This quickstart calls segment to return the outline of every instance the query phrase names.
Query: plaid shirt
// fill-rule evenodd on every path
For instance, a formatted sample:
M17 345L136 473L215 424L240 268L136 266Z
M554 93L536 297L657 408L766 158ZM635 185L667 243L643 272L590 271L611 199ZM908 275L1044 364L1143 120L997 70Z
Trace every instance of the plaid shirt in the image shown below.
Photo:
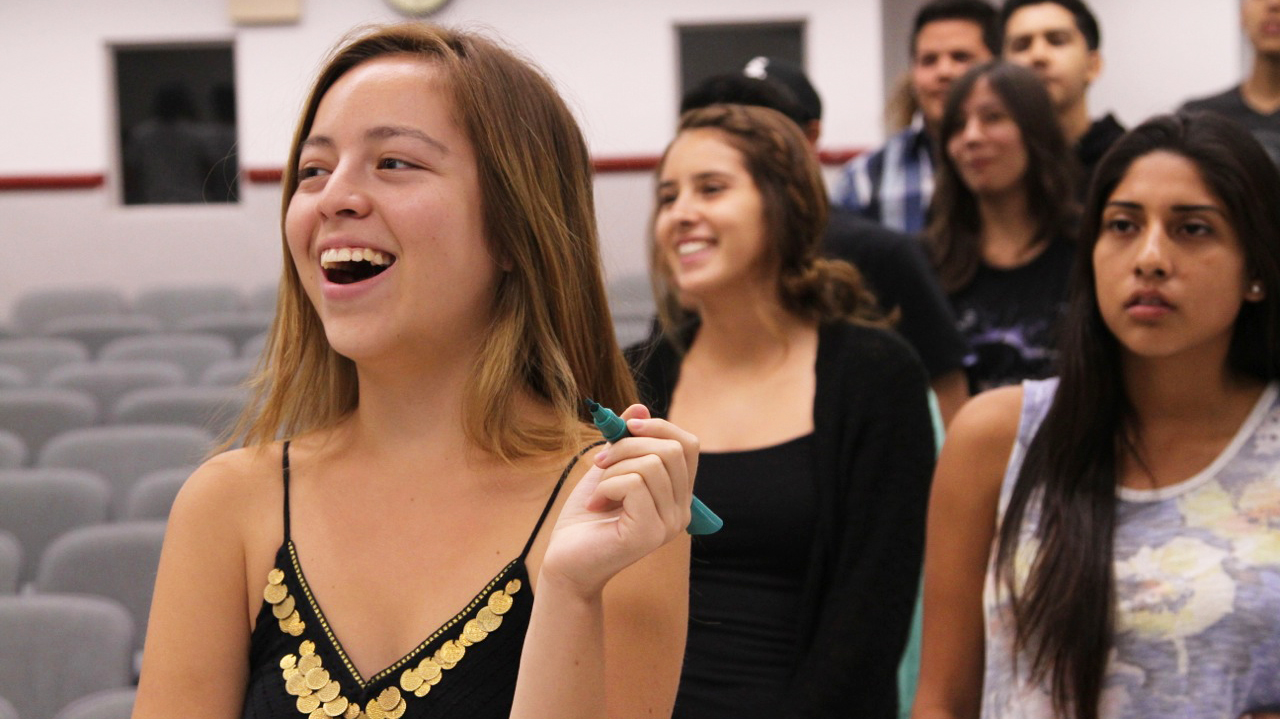
M842 170L832 199L833 203L898 231L917 236L924 230L927 210L934 188L933 165L930 142L919 116L912 126L893 135L880 150L860 155L849 161Z

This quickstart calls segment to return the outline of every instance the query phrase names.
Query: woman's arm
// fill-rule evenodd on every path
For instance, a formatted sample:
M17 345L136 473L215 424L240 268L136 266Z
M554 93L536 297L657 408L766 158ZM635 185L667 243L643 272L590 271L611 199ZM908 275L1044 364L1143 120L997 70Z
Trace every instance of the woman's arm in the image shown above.
M929 509L925 562L922 662L919 686L912 715L913 719L957 719L980 715L984 661L984 623L982 595L990 553L996 529L996 514L1002 480L1016 436L1021 408L1022 388L1008 387L981 394L968 402L951 423L934 478Z
M238 462L223 455L209 460L184 483L169 517L151 609L140 682L133 714L133 719L167 719L178 715L190 719L227 719L241 714L248 668L249 626L242 520L237 515L237 508L242 515L246 497L236 489L245 486Z
M523 649L512 717L561 719L669 716L674 702L686 632L689 541L686 533L698 442L686 432L662 420L650 419L643 407L634 406L622 414L632 435L597 454L594 466L572 491L557 521L539 572L532 618Z

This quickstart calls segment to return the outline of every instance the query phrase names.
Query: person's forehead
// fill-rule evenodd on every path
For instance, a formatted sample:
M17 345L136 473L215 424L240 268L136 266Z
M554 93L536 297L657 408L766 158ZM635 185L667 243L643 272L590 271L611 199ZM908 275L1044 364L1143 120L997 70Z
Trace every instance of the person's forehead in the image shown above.
M1065 7L1053 2L1043 2L1024 6L1014 11L1009 17L1005 26L1006 35L1030 34L1064 30L1078 32L1075 16Z
M966 19L953 18L932 21L922 26L915 38L917 50L927 48L935 51L955 47L984 47L982 27L977 23Z

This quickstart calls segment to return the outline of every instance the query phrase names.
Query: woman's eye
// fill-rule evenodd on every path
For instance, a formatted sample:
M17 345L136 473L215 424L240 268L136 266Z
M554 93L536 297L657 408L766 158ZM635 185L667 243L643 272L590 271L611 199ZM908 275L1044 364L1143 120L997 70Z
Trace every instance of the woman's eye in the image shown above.
M1129 233L1136 229L1136 224L1125 218L1113 218L1104 222L1104 229L1110 232L1122 234Z
M724 190L724 186L717 184L708 184L710 185L705 185L701 188L701 192L705 195L714 195L719 193Z
M675 201L676 197L675 193L661 193L656 198L656 202L659 207L664 207L670 205Z
M1212 235L1213 231L1213 227L1209 224L1204 222L1187 222L1182 226L1182 230L1186 235L1199 237Z
M395 158L383 158L378 163L378 169L388 169L392 170L399 169L408 169L416 167L416 166L406 161Z
M299 180L304 180L318 176L324 172L323 168L316 166L306 166L299 169L297 173Z

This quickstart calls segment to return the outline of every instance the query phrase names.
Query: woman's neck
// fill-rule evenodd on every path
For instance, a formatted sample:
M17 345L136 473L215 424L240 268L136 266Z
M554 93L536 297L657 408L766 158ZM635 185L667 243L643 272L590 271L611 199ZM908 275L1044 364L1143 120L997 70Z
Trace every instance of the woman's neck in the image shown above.
M1147 428L1184 425L1192 429L1219 418L1229 418L1238 415L1241 407L1251 407L1265 383L1253 378L1243 377L1230 371L1221 352L1214 357L1188 355L1176 358L1149 359L1130 357L1125 358L1122 369L1127 393L1140 427ZM1217 372L1206 373L1204 367L1220 367Z
M793 333L807 326L806 322L783 308L771 287L737 293L732 297L712 298L700 304L699 311L701 322L696 341L699 353L712 357L725 366L740 365L759 365L761 360L776 356L790 345Z
M980 197L978 203L981 226L980 236L983 259L989 265L1004 268L1016 267L1024 264L1037 254L1040 244L1037 240L1037 224L1028 209L1026 193L1020 189L996 195Z
M467 436L464 427L467 387L478 357L478 342L466 346L454 344L445 350L404 352L405 357L371 360L357 365L359 396L357 408L343 424L340 434L343 444L377 456L415 463L468 465L485 454Z

